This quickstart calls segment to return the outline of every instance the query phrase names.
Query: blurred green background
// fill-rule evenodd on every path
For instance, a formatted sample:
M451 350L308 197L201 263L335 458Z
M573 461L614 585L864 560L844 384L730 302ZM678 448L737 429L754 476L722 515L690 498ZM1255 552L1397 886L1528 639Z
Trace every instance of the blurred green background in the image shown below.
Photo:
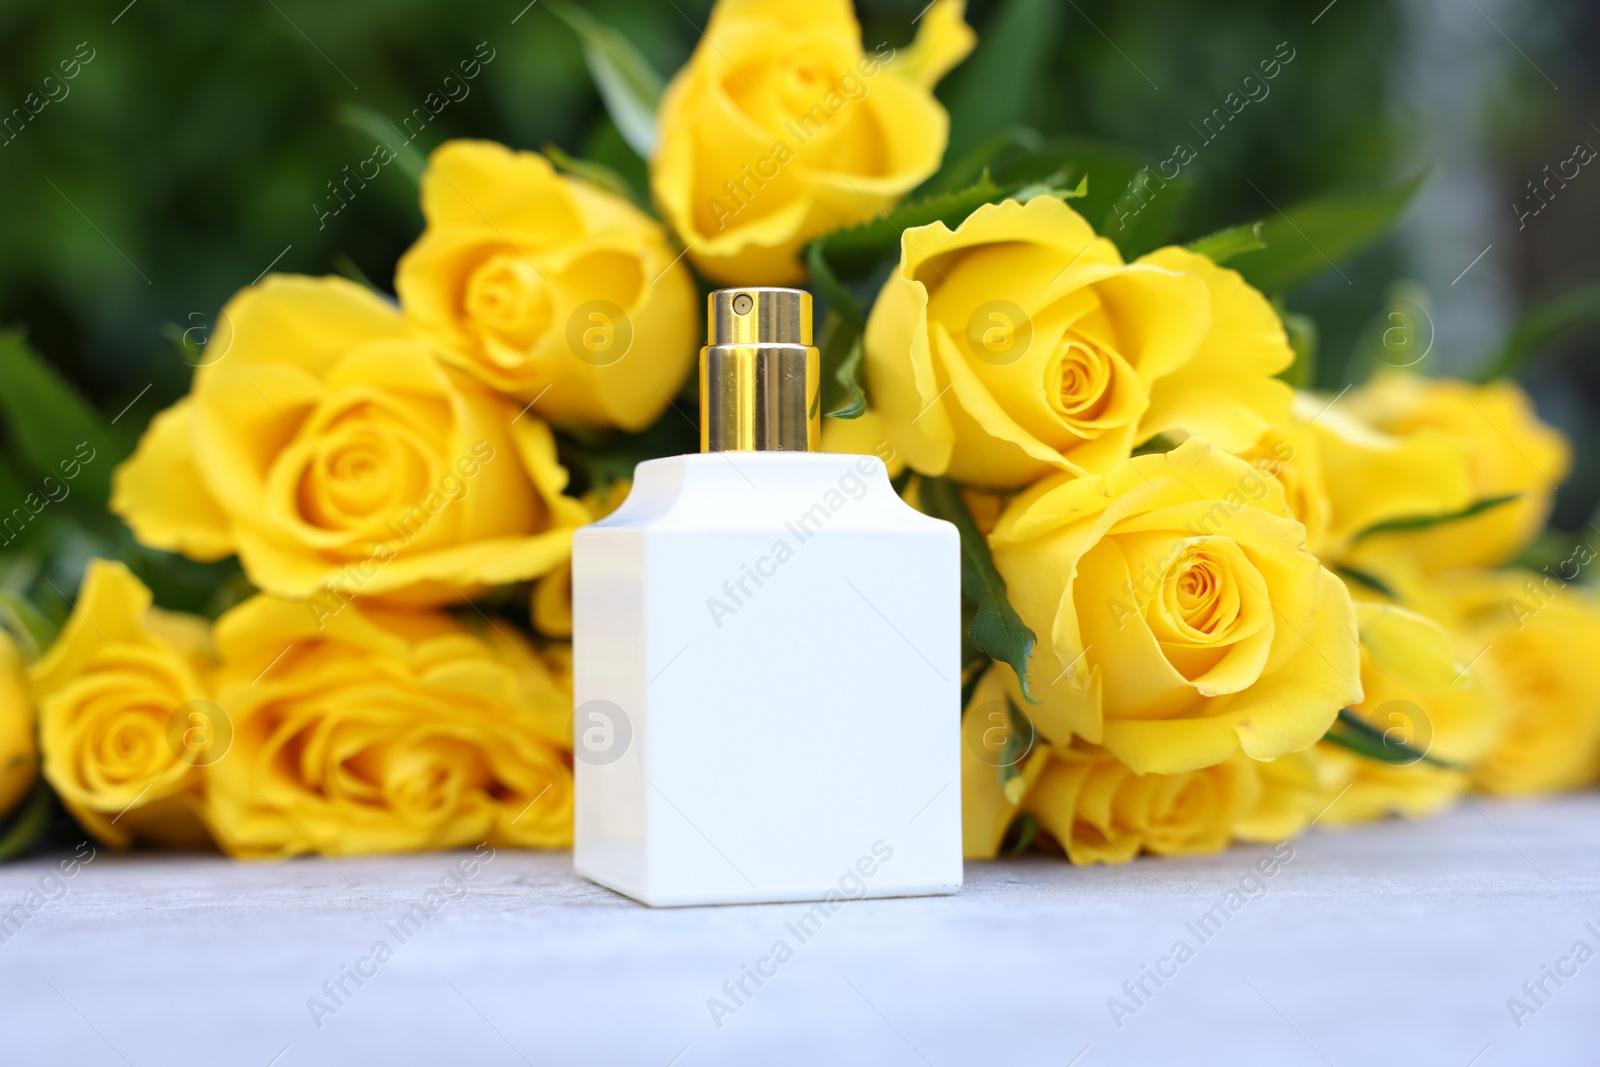
M1469 375L1497 358L1508 336L1522 337L1520 371L1547 417L1575 437L1576 471L1560 497L1557 524L1575 530L1596 508L1600 336L1589 326L1600 292L1582 287L1600 273L1600 168L1587 168L1518 224L1529 189L1582 141L1600 147L1599 6L1587 0L1342 0L1113 3L1109 0L974 0L967 11L981 44L938 90L952 112L952 159L1012 125L1115 145L1155 163L1183 140L1200 147L1183 190L1160 197L1169 239L1187 240L1332 190L1384 187L1426 171L1428 178L1397 231L1285 295L1288 309L1311 316L1320 333L1317 385L1332 392L1365 373L1397 292L1427 321L1428 370ZM125 452L152 415L185 391L195 354L222 302L265 270L362 275L388 291L396 260L421 229L414 177L391 164L341 212L327 217L329 185L370 155L375 139L349 105L399 121L473 56L489 61L416 140L423 152L451 137L486 137L524 149L553 144L635 176L644 173L605 115L574 33L541 3L448 4L439 0L385 0L356 6L293 0L203 7L164 0L7 1L0 9L0 109L19 109L0 135L0 325L16 329L114 424L106 448ZM5 550L0 586L36 585L42 576L70 594L82 559L95 550L140 557L118 523L100 513L109 463ZM582 6L623 33L667 76L689 56L711 0L599 0ZM21 496L40 480L40 447L25 440L31 394L6 387L20 369L0 350L0 493ZM1294 53L1262 97L1207 143L1197 127L1258 65L1286 48ZM865 0L857 5L867 44L908 42L924 0ZM158 596L173 607L206 607L227 569L164 564Z

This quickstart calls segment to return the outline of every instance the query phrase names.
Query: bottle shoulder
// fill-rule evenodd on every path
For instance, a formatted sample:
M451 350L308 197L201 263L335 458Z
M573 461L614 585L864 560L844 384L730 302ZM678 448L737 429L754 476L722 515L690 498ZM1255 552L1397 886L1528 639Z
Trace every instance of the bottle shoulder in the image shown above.
M882 461L875 456L806 452L710 452L645 461L638 465L629 497L615 512L580 532L635 530L686 531L776 529L799 524L836 530L917 531L956 534L951 524L926 516L905 503L894 490Z

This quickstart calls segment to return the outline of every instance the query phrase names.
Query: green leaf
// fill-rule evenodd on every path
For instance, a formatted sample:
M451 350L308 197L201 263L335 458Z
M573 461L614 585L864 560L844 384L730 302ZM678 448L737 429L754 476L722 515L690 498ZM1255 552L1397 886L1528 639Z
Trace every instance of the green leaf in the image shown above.
M605 490L618 480L633 478L637 464L650 459L696 453L700 450L699 427L694 420L695 408L680 395L647 429L637 433L593 432L578 426L559 426L556 440L559 460L573 477L568 493L578 496L592 488Z
M653 153L657 137L656 117L665 81L628 39L567 0L544 0L549 9L579 36L589 70L609 114L626 141L642 157L648 159Z
M1011 804L1020 804L1025 784L1022 780L1025 762L1036 746L1038 739L1037 732L1030 718L1007 696L1005 700L1009 722L1005 742L1000 755L999 774L1002 790Z
M805 256L813 288L816 293L841 320L857 333L864 331L866 323L866 314L854 296L834 272L825 254L826 237L813 242L807 246Z
M633 186L614 170L602 164L572 156L553 144L546 143L542 150L558 170L581 178L596 186L631 202L642 208L648 208L648 204L642 202Z
M982 27L974 53L948 77L940 95L947 101L950 117L949 156L962 158L999 130L1025 122L1031 109L1039 104L1039 88L1058 49L1064 7L1053 0L1006 0Z
M812 255L825 256L824 266L832 268L829 274L856 277L871 271L886 254L899 249L902 233L907 229L941 222L954 229L981 205L1002 199L1033 182L1028 178L998 185L986 172L973 184L963 189L901 204L886 215L826 235L813 242L814 253L808 253L808 263L813 263Z
M411 139L402 133L387 116L376 110L362 105L345 102L335 110L335 118L342 125L370 136L389 149L400 168L414 183L418 183L426 168L426 157L411 143Z
M31 663L39 658L52 646L59 632L59 627L45 616L27 599L8 590L0 590L0 621L16 638L24 653L26 660Z
M1332 569L1341 577L1350 580L1392 600L1398 599L1394 590L1386 583L1368 572L1342 565L1335 565Z
M1054 197L1064 201L1088 195L1088 176L1078 179L1077 187L1066 186L1067 171L1056 171L1037 179L1025 178L999 185L985 172L971 186L904 203L875 219L821 236L806 246L806 265L811 269L811 282L819 295L851 325L866 331L867 314L839 276L855 278L873 271L889 253L898 253L905 230L940 222L953 230L981 206L1010 198L1024 202L1035 197Z
M31 349L18 331L0 331L0 412L19 451L37 476L62 480L74 462L78 466L72 488L101 509L109 499L112 470L126 454L102 416L54 368ZM7 509L22 502L3 502Z
M332 254L331 261L337 274L348 279L381 296L387 296L366 274L347 253L340 251ZM189 348L191 342L180 336L177 341L187 351L195 351ZM203 352L196 351L190 362L197 363L203 359Z
M1340 192L1303 201L1265 217L1262 236L1266 248L1241 254L1232 264L1252 286L1269 293L1285 292L1328 271L1337 269L1337 264L1383 236L1394 225L1428 176L1424 173L1397 186L1373 192Z
M849 400L826 414L830 418L848 420L860 417L867 409L866 397L857 377L863 354L862 338L858 334L843 359L838 363L834 375L834 380L847 391Z
M980 206L1009 198L1026 200L1043 194L1066 200L1088 195L1087 179L1080 179L1076 187L1066 186L1067 171L1059 170L1039 177L1027 176L1005 183L997 183L985 172L971 185L953 192L936 194L919 200L903 202L886 215L818 237L806 249L806 260L818 293L848 321L864 330L866 315L839 277L859 277L873 271L891 252L898 252L905 229L940 223L954 229Z
M1025 852L1032 844L1036 838L1038 826L1036 817L1031 812L1023 812L1016 818L1008 829L1006 834L1008 841L1014 834L1015 840L1007 850L1009 854L1016 855Z
M948 154L945 166L919 190L919 197L956 190L972 184L1003 154L1012 149L1021 148L1029 152L1037 151L1043 145L1043 138L1036 130L1025 126L1014 126L993 135L958 161Z
M1193 182L1183 173L1170 181L1159 176L1156 158L1118 146L1081 138L1053 138L1036 151L993 166L993 180L1001 184L1036 181L1052 174L1087 177L1091 185L1075 209L1096 226L1096 231L1114 241L1125 258L1134 258L1168 242L1183 219L1183 210L1193 189Z
M1025 700L1037 704L1029 689L1028 664L1036 642L1036 635L1019 617L1009 601L1004 580L996 568L987 543L961 495L960 485L944 479L924 478L920 486L920 504L926 514L952 522L959 530L962 562L961 581L963 596L977 606L968 632L973 643L990 657L1010 665L1018 677Z
M650 181L648 164L623 138L614 121L608 115L600 115L581 146L582 157L608 169L623 179L633 191L633 199L642 205L650 202Z
M1292 350L1295 356L1294 362L1276 376L1297 390L1311 389L1315 382L1319 334L1315 321L1307 315L1289 311L1283 305L1281 299L1275 298L1272 302L1284 326Z
M25 853L35 842L48 824L55 802L55 795L42 776L37 779L25 804L15 815L0 836L0 862L8 861Z
M1520 316L1498 353L1477 377L1480 382L1515 374L1533 352L1573 330L1600 321L1600 278L1584 284L1536 305Z
M1340 709L1335 726L1324 735L1323 740L1366 758L1389 764L1410 765L1420 762L1451 770L1463 770L1460 765L1440 759L1395 738L1391 733L1380 730L1346 709Z
M1205 256L1218 264L1223 264L1240 254L1265 248L1266 244L1262 236L1264 221L1259 220L1253 223L1227 228L1190 242L1186 247L1189 251Z
M1491 509L1519 499L1520 492L1481 499L1456 512L1438 515L1405 517L1385 521L1366 528L1355 535L1353 540L1357 541L1376 534L1414 531L1474 517Z

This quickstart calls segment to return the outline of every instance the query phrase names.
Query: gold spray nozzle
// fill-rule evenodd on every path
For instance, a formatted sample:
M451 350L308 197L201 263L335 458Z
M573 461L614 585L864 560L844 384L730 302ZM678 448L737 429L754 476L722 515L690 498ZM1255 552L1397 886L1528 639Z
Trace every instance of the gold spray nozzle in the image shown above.
M820 449L820 354L812 344L812 297L807 291L784 288L749 287L715 290L708 297L708 344L700 353L701 451L816 451Z

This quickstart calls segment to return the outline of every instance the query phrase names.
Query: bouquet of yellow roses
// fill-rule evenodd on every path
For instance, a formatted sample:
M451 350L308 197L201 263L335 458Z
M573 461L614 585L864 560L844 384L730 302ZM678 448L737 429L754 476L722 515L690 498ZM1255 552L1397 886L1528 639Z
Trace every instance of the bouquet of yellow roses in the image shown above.
M621 503L638 460L695 450L700 303L710 284L808 285L824 307L825 449L885 455L902 496L961 531L964 598L962 804L967 855L1052 847L1078 863L1215 850L1234 840L1285 840L1309 826L1439 812L1475 789L1512 795L1586 786L1600 776L1600 675L1579 653L1600 646L1600 604L1586 582L1593 543L1541 537L1571 451L1513 382L1430 378L1415 330L1384 338L1367 381L1313 392L1316 330L1279 296L1384 233L1418 185L1325 198L1174 245L1161 170L1102 147L1003 129L963 158L945 159L949 119L931 90L975 45L960 0L929 4L908 47L866 46L848 0L720 0L690 62L665 86L623 36L574 6L548 2L577 36L616 126L648 171L648 187L604 162L456 140L434 150L419 181L424 230L396 266L392 297L354 279L269 275L231 298L200 351L189 394L156 416L127 458L79 401L34 451L61 461L45 484L97 486L132 536L121 559L87 560L71 609L50 575L0 597L0 807L12 813L0 855L26 848L57 802L94 838L115 846L214 844L235 857L570 843L572 830L571 536ZM163 611L140 575L159 569L208 586L208 615ZM8 335L9 356L51 391L49 371Z

